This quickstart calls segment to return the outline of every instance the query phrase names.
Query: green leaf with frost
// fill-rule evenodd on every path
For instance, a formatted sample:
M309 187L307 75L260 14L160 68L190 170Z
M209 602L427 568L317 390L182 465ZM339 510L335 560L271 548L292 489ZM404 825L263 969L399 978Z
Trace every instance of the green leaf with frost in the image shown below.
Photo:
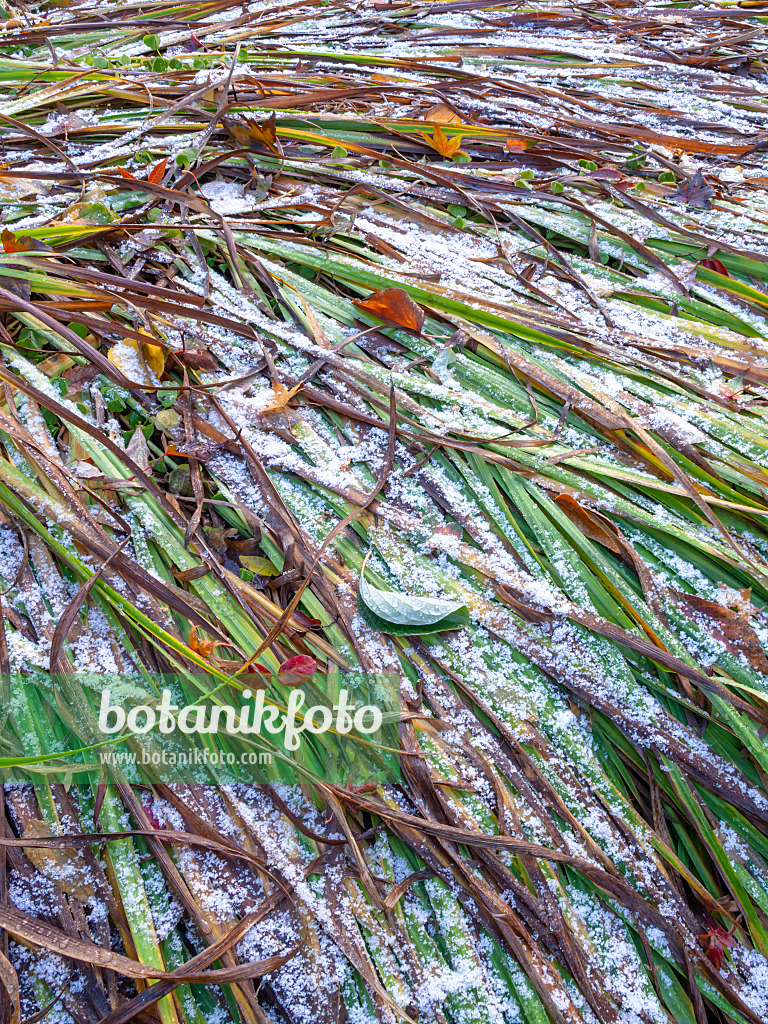
M362 575L358 595L358 607L366 622L374 628L397 635L423 634L459 628L470 621L466 606L461 602L415 596L396 591L387 591L371 586Z

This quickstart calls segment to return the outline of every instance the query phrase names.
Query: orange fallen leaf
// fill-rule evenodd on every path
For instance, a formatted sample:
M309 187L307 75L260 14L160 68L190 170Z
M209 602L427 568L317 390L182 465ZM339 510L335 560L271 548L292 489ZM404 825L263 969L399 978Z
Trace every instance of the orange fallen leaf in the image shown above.
M258 121L245 115L240 115L240 121L227 118L222 119L225 126L240 147L247 149L253 148L254 144L260 144L265 146L275 154L281 156L282 152L276 131L276 115L274 110L269 117L262 121Z
M400 326L421 334L425 318L425 313L402 288L389 288L376 293L366 300L355 300L355 305L383 319L388 320Z
M505 143L504 149L509 152L523 152L532 147L534 144L531 140L515 138L508 138Z
M205 660L211 660L215 650L220 647L231 647L233 645L218 641L198 639L197 632L199 627L193 626L190 632L189 648Z
M1 237L3 248L6 253L25 252L32 250L33 246L31 239L24 237L18 237L13 232L8 229L3 229Z
M449 124L461 123L461 118L451 107L444 103L438 103L427 110L425 114L425 120Z
M157 184L161 183L167 166L167 157L166 157L155 165L148 174L148 182Z
M297 385L289 390L279 381L273 380L271 384L273 392L273 400L266 406L259 411L259 414L268 414L280 412L285 409L289 401L300 389L302 385Z
M462 140L460 134L450 138L443 132L439 125L435 124L431 136L424 132L419 133L428 144L443 157L448 159L458 152Z

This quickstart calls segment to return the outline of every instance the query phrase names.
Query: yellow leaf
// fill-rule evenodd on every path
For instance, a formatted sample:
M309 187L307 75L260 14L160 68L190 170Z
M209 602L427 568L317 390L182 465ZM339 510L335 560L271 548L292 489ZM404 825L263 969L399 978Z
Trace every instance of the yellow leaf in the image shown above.
M159 429L166 431L174 430L182 421L182 416L173 409L162 409L154 416L154 422Z
M146 364L151 371L158 379L161 377L165 366L165 354L162 346L147 342L141 342L141 350Z
M240 555L240 561L245 568L258 575L271 576L279 576L279 571L274 566L268 558L263 557Z
M111 347L108 353L109 360L132 382L152 387L156 387L163 372L165 360L163 347L150 342L138 341L132 338L126 338Z

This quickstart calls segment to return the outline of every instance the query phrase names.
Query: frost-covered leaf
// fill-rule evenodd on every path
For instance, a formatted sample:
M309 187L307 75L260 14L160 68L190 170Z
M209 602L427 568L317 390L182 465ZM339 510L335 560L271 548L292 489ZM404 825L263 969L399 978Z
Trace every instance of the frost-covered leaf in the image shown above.
M359 604L381 624L386 632L415 633L432 632L457 628L468 621L468 615L463 602L413 596L396 591L385 591L370 585L363 575L360 580L359 595Z
M696 208L707 210L711 209L711 199L715 194L714 188L707 183L702 172L699 168L690 179L683 181L679 184L674 196L677 201Z

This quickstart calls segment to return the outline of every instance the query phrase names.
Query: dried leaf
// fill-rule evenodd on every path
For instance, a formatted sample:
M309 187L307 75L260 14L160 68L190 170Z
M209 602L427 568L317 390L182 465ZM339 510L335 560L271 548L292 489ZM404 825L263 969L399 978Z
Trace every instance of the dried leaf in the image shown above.
M524 152L530 148L535 144L532 140L516 138L507 138L505 144L504 149L508 152Z
M188 442L171 442L166 449L168 455L196 459L200 462L206 462L226 448L229 442L215 442L200 440L195 440Z
M213 355L206 349L193 349L187 348L182 351L175 351L174 355L190 368L207 373L214 373L220 370L219 364Z
M0 176L0 199L9 202L21 202L24 198L37 196L45 187L42 182L36 182L30 179L18 178L7 178L4 176Z
M139 426L134 432L126 449L127 455L142 469L146 472L149 472L150 460L150 452L146 438L142 429Z
M768 660L756 633L750 623L747 610L750 606L747 591L746 606L742 591L741 599L734 600L730 608L696 595L675 591L672 596L678 608L700 628L723 644L732 653L738 657L744 656L751 668L768 675Z
M268 118L262 121L258 121L246 115L240 115L241 120L237 121L226 117L222 119L225 126L240 147L246 149L259 145L265 146L276 155L281 156L282 152L276 131L276 113L273 111Z
M566 494L558 494L555 499L558 505L572 523L588 538L602 545L615 554L621 554L621 549L615 536L610 533L602 523L572 497Z
M725 266L720 260L707 258L700 261L699 265L705 268L727 277L731 276Z
M461 123L461 118L451 107L444 103L438 103L427 110L425 114L425 120L448 124Z
M425 318L425 312L410 297L402 288L389 288L376 293L366 300L355 300L355 305L374 315L417 333L421 333Z
M232 645L219 641L204 639L198 639L197 631L198 627L193 626L190 632L189 648L205 660L213 660L213 656L216 649L220 647L231 647Z
M70 131L75 131L86 126L89 122L75 111L71 111L64 116L59 118L51 129L47 129L46 133L51 137L58 137L63 136L67 138Z
M173 573L174 578L181 582L187 582L199 579L211 572L207 565L200 565L188 569Z
M79 460L71 464L72 471L79 479L93 479L103 477L102 473L92 462Z
M2 242L3 248L6 253L27 252L33 250L33 241L29 238L16 236L11 230L5 228L0 236Z
M274 396L273 400L267 405L259 410L259 415L271 414L283 411L292 397L297 394L301 387L300 383L289 390L280 381L274 380L271 383Z
M60 889L68 895L84 902L95 894L90 870L81 851L63 847L54 848L24 847L25 854L34 866ZM33 839L50 838L53 834L45 822L33 818L28 821L22 835L22 839Z
M689 206L696 208L707 210L711 209L711 199L715 194L715 189L707 183L702 172L699 168L691 179L680 182L672 198Z
M620 182L624 180L624 176L621 171L614 168L599 168L595 170L590 170L586 172L586 176L595 180L603 180Z

